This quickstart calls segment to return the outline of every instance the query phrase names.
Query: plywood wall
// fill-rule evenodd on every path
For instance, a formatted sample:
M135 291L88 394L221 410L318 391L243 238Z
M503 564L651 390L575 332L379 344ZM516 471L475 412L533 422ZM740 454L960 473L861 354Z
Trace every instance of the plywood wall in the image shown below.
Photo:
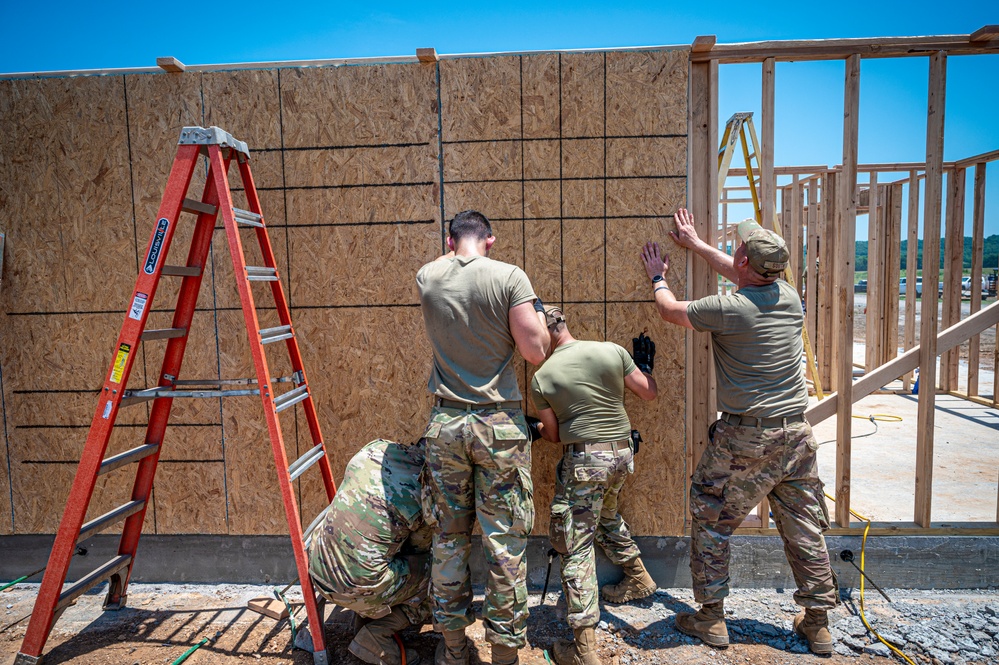
M675 535L683 532L684 334L657 319L638 255L644 240L664 238L664 218L686 201L687 54L684 50L447 58L436 65L424 63L0 81L0 229L8 234L0 306L0 363L4 423L0 443L0 533L52 533L58 522L132 287L183 125L219 125L249 144L257 187L287 292L336 477L359 446L379 436L411 441L421 433L431 403L425 390L430 358L413 278L419 266L440 254L445 219L472 207L491 217L498 240L491 256L524 267L544 302L562 305L577 337L612 340L630 348L630 339L644 329L658 344L659 399L651 404L629 398L626 407L646 441L621 505L638 535ZM274 534L286 531L259 401L253 398L175 402L145 529L158 533ZM225 236L217 229L184 363L184 378L237 378L253 373ZM542 441L535 445L536 533L545 533L558 449ZM128 467L101 479L91 515L122 503L132 480ZM148 407L124 409L110 447L116 453L140 442ZM300 412L282 419L288 456L295 459L312 445ZM146 344L129 385L138 388L158 372L163 345ZM304 520L309 520L325 503L317 473L298 482ZM167 328L178 285L163 280L149 324ZM179 227L169 262L180 263L187 251L192 227ZM289 368L281 351L268 353L275 375ZM680 290L685 269L682 256L673 263ZM523 388L533 370L517 360ZM193 185L199 194L205 176L200 168Z

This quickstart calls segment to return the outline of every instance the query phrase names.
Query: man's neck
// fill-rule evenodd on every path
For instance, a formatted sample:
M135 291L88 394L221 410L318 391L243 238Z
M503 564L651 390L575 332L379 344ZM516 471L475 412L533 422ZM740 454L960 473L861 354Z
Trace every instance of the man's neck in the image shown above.
M578 341L567 331L557 337L554 342L553 351L558 348L567 344Z
M740 275L738 281L738 287L739 289L750 286L766 286L777 282L776 278L767 279L755 273Z
M481 256L488 256L488 252L485 241L471 240L467 240L458 244L454 251L456 256L468 257Z

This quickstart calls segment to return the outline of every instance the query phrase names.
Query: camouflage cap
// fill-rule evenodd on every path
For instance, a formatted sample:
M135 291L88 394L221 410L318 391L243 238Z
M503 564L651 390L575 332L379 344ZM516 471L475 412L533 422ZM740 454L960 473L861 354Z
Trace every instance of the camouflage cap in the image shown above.
M763 228L753 219L746 219L739 224L737 231L740 238L746 245L747 258L751 267L758 273L767 277L777 275L786 269L789 259L789 254L785 241L774 232Z

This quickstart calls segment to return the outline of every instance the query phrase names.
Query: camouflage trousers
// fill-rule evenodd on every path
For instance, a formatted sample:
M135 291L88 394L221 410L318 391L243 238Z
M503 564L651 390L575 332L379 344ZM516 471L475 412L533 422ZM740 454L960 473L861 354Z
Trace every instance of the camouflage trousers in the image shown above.
M440 630L460 630L474 621L469 560L473 527L477 518L482 528L482 542L487 570L483 618L487 642L518 648L526 646L526 625L528 617L525 550L534 519L533 486L530 473L531 446L525 419L520 409L501 410L481 409L469 410L435 407L425 435L427 439L424 517L434 527L432 585L435 623Z
M807 422L793 424L785 428L759 428L752 426L734 426L720 419L712 427L709 444L692 477L690 493L691 529L691 570L695 600L701 604L727 597L729 586L729 537L747 515L765 497L769 497L770 508L798 588L793 597L803 608L832 609L837 604L837 590L823 534L830 527L822 483L818 476L816 456L818 445Z
M596 626L599 620L598 588L594 544L598 543L612 562L620 566L638 557L640 552L618 510L619 495L627 477L633 470L633 453L629 447L612 451L574 452L572 445L568 445L556 471L556 487L551 509L549 533L553 548L561 555L561 578L568 609L567 623L574 629Z
M399 606L412 624L419 625L429 622L432 617L432 603L430 598L431 554L429 550L431 536L429 527L424 526L409 537L399 554L388 562L387 569L376 585L344 585L334 589L330 581L312 576L316 589L329 601L368 619L378 619L391 613L393 607Z

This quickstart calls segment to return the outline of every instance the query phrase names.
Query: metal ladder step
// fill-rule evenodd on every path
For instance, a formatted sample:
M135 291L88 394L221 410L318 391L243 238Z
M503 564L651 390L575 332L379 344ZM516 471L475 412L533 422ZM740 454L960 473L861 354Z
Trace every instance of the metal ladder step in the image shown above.
M323 444L317 444L289 466L288 471L290 475L290 480L293 481L299 477L321 458L324 454Z
M278 279L276 268L255 266L247 266L246 269L248 281L278 281Z
M263 221L263 217L259 214L249 211L236 208L232 208L236 222L242 224L262 228L264 227Z
M156 452L159 448L159 444L145 444L103 460L98 472L99 476L126 465L140 460Z
M143 331L140 339L144 342L146 341L184 337L187 333L186 329L182 328L169 328L165 329L153 329Z
M182 204L182 211L197 214L217 214L218 208L210 204L204 203L195 199L185 198Z
M105 581L128 566L131 562L131 556L125 554L117 556L74 583L61 592L55 609L57 611L69 605L76 598L99 584Z
M81 541L138 512L145 506L145 501L141 500L133 500L114 509L86 523L82 526L78 537L77 542Z
M124 407L152 399L163 398L217 398L222 397L260 395L259 389L221 390L177 390L170 386L162 386L136 390L125 390L119 406Z
M294 336L291 325L286 325L260 330L259 333L261 337L261 344L266 344L288 339Z
M161 269L161 276L180 276L184 277L191 276L199 276L201 273L201 268L197 266L180 266L164 265Z
M295 405L309 397L308 388L307 384L278 396L273 401L276 412L280 412Z
M315 531L320 525L324 519L328 511L333 504L331 504L322 510L306 529L303 535L303 542L307 549L308 548L311 537Z

